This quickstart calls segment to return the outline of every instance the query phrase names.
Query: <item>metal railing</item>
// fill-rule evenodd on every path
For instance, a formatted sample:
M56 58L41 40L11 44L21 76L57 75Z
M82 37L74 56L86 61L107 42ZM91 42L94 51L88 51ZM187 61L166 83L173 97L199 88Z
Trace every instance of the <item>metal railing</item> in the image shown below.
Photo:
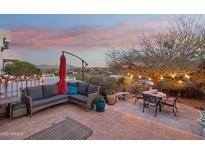
M21 90L27 87L32 87L37 86L42 84L42 81L38 79L32 79L32 80L16 81L17 80L10 81L7 83L0 83L0 99L3 98L5 98L15 96L20 97L21 95Z

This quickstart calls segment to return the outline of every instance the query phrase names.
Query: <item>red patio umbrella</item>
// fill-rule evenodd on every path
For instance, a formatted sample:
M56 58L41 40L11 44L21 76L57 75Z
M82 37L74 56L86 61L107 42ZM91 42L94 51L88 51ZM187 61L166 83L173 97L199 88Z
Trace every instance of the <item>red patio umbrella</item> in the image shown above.
M59 80L57 88L58 93L64 94L67 93L66 77L66 56L65 58L64 54L62 54L60 59L60 63L59 76Z

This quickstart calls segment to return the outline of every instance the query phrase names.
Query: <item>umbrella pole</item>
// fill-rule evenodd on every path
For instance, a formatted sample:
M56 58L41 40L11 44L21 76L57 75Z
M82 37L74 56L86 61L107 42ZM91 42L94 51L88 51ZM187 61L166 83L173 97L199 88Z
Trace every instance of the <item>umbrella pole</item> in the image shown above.
M88 65L87 62L86 63L83 59L76 55L72 53L64 51L62 51L62 54L68 54L77 58L82 61L82 79L83 83L85 79L84 71L86 66ZM84 64L85 64L85 65L84 66Z
M82 79L84 83L84 64L82 60Z

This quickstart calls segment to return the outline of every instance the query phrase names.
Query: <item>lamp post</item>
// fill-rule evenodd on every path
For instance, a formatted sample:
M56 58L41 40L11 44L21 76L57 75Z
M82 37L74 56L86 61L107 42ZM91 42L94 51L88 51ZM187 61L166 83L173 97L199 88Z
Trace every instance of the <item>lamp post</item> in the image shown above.
M88 64L88 63L84 61L86 60L84 60L78 56L72 53L66 51L62 51L62 54L68 54L75 57L80 60L81 60L82 64L82 69L81 67L82 73L82 79L84 83L85 78L84 74L85 68Z

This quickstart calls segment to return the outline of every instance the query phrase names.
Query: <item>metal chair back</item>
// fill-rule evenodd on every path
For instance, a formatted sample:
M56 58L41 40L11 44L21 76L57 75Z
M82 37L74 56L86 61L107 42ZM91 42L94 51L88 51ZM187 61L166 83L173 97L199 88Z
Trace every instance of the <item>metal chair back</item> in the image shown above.
M147 103L145 104L149 103L149 95L148 94L144 94L143 92L142 96L143 94L143 99L144 103Z
M149 95L149 104L154 106L158 104L158 98L157 97L153 95Z

